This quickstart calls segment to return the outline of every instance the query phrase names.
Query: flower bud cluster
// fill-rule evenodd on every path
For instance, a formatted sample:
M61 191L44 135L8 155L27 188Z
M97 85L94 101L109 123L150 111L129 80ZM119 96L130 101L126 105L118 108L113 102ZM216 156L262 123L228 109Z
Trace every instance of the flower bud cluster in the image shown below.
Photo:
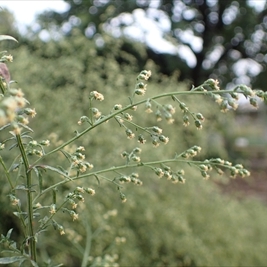
M66 208L63 208L62 210L63 212L67 212L71 217L73 221L78 220L79 216L80 215L73 210L70 210Z
M78 122L77 121L78 125L80 125L86 122L90 123L90 121L88 117L87 116L84 116L80 117L80 118Z
M197 156L197 154L201 151L201 147L197 146L194 146L190 148L183 152L181 156L186 159L191 158Z
M91 93L90 91L90 96L89 97L96 100L101 101L103 101L104 100L104 96L100 93L96 91L92 91Z
M165 177L166 179L171 181L173 183L185 183L185 178L183 177L184 175L184 170L180 170L175 172L173 172L169 166L164 166L161 168L154 168L154 170L156 174L159 178Z
M44 148L44 146L48 146L50 145L50 141L48 140L43 140L40 142L35 141L37 140L33 140L29 142L26 150L28 155L35 155L39 157L41 157L45 154L43 146ZM40 149L37 149L38 148Z
M23 92L19 89L9 89L5 95L1 95L0 98L0 126L2 126L8 123L13 122L19 122L23 124L28 124L28 119L23 117L22 115L22 111L19 117L18 116L18 111L19 111L28 103L24 96ZM3 85L3 83L0 79L0 85L4 86ZM36 114L35 110L31 113Z
M131 182L136 185L141 185L144 183L139 179L137 178L139 177L138 173L133 173L129 176L125 175L120 176L118 179L121 184L125 183L129 183Z
M238 175L242 177L243 178L250 175L250 172L246 169L241 164L237 164L234 166L232 166L232 163L219 158L216 158L212 159L207 159L197 167L201 170L201 175L205 178L203 179L207 179L211 176L207 173L214 169L217 173L221 175L224 173L222 169L220 168L224 168L229 169L231 178L235 178Z
M203 117L202 113L194 113L190 112L188 107L187 106L184 102L180 102L177 98L176 100L179 102L179 106L181 110L184 114L182 118L183 120L183 125L186 127L191 124L190 123L189 115L193 118L194 122L195 125L198 130L201 129L202 129L202 122L206 121L205 120L204 115Z
M71 155L72 167L78 171L78 172L82 172L82 173L86 171L87 169L90 170L93 168L93 164L92 164L88 162L84 161L85 157L85 155L81 153L81 152L85 151L84 147L81 146L77 148L75 152Z
M151 74L151 71L150 71L145 70L141 71L139 75L137 77L137 82L135 86L134 94L141 96L145 94L146 92L147 83L146 85L144 82L145 81L146 81L150 78Z
M11 203L12 206L20 206L20 201L17 197L12 194L9 195L9 196Z
M59 224L54 220L53 219L52 224L54 228L54 229L59 231L60 235L65 235L65 231L63 226Z
M75 209L77 207L77 203L74 201L77 200L83 202L84 202L84 198L82 194L86 193L93 196L95 194L95 190L91 188L80 187L76 187L76 188L73 192L68 194L67 197L68 202L71 204L72 209Z
M137 147L133 149L132 152L129 153L125 151L121 153L121 155L124 159L125 157L127 161L127 163L131 161L136 162L140 162L141 160L140 156L137 155L140 154L142 150L139 148Z
M90 266L108 266L119 267L119 264L115 262L118 260L119 256L116 254L112 255L106 254L105 255L101 257L99 256L95 258L91 257L89 257L90 262Z

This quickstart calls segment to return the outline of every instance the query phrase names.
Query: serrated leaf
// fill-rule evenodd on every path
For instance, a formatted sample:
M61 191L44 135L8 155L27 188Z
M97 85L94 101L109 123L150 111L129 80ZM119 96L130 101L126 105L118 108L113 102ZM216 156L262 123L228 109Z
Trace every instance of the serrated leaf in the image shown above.
M11 257L8 257L0 258L0 264L8 264L16 262L23 260L25 260L25 257L21 256L15 256Z
M0 41L6 40L10 40L14 41L18 43L18 42L14 37L7 35L0 35Z

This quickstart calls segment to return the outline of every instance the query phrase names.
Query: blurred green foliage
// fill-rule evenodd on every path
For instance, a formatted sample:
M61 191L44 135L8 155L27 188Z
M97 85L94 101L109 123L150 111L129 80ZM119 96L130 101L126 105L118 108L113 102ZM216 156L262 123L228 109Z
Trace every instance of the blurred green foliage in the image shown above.
M144 184L141 188L130 185L125 186L124 192L129 200L122 205L116 187L101 180L100 186L94 178L66 184L63 188L59 188L58 198L63 197L75 186L90 186L95 188L96 194L93 198L89 197L78 206L79 220L72 222L66 213L59 214L56 220L64 226L66 235L62 236L51 228L38 240L38 249L44 261L50 259L54 262L61 262L68 266L80 266L85 248L91 246L90 260L95 262L95 266L102 266L108 255L118 255L117 262L122 266L254 266L264 265L267 261L266 246L267 231L266 221L267 217L266 206L250 198L241 202L221 194L212 181L203 181L199 172L185 166L180 166L186 170L185 177L187 181L185 185L174 185L164 179L160 180L151 172L140 169L140 178ZM97 47L93 41L86 38L77 30L71 38L44 43L37 40L22 45L12 51L15 63L9 65L12 77L16 80L37 112L37 117L32 120L30 125L34 130L33 138L40 140L50 138L53 147L53 135L55 142L72 137L75 131L83 128L76 123L88 110L88 98L90 91L96 90L104 94L106 100L97 107L103 114L107 114L115 104L126 104L134 88L136 76L141 69L151 69L153 74L145 97L164 91L188 90L187 84L177 82L178 72L169 78L158 72L158 67L147 58L146 50L142 45L124 40L104 36L105 43L104 47ZM232 114L221 114L216 104L203 97L192 96L180 98L195 112L202 112L206 119L203 130L197 131L193 124L186 128L182 125L182 114L177 106L174 125L169 125L164 121L157 123L154 114L148 114L141 110L131 113L137 121L141 119L152 126L158 124L170 138L169 144L154 148L147 142L142 148L141 158L156 159L171 157L177 152L181 152L194 144L203 147L201 157L227 157L227 150L231 140ZM88 160L93 163L97 170L123 162L119 154L124 150L129 150L139 145L136 139L128 141L123 129L118 126L116 122L110 121L82 139L78 145L85 145ZM5 210L7 189L1 174L1 216L9 221L1 220L1 233L5 234L13 222L12 213ZM44 187L53 184L57 178L47 172L44 176ZM39 200L43 205L51 203L52 196ZM63 156L49 160L62 164ZM2 156L7 160L13 160L9 153ZM102 264L97 264L97 257L102 257ZM215 176L211 178L227 180L227 178ZM19 228L15 226L15 234L19 235ZM92 237L91 243L86 241L87 236ZM140 61L145 63L140 67Z

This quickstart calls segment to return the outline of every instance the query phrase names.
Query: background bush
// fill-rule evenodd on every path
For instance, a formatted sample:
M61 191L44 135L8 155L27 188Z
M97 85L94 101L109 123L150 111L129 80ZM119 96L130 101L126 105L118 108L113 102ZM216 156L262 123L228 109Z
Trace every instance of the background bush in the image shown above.
M112 255L121 266L255 266L264 265L267 261L266 248L267 228L266 221L267 217L266 206L256 200L250 198L240 201L221 194L219 190L212 181L203 181L199 172L185 166L180 167L186 169L186 185L173 185L168 181L160 180L149 171L140 171L141 180L145 183L142 187L126 186L124 191L128 199L127 203L122 204L116 187L101 180L100 186L94 178L78 181L78 185L95 187L97 195L89 199L79 208L80 220L72 223L64 212L60 216L66 230L66 236L61 236L51 228L38 241L38 248L44 260L51 258L53 262L61 262L68 266L80 265L86 242L86 235L92 235L91 256L97 266L97 256L103 258L102 264L98 258L99 266L103 266L103 261L112 261L107 255ZM167 77L157 72L159 68L149 60L143 65L139 67L138 58L146 59L146 50L139 44L131 44L121 39L115 40L105 35L106 46L100 48L77 31L73 37L56 42L52 41L46 43L36 40L22 45L12 51L15 61L10 67L12 78L16 80L37 112L37 117L31 121L31 127L35 130L34 139L50 139L55 142L72 137L75 130L80 130L82 126L77 125L78 119L87 112L89 91L96 90L105 95L105 103L98 105L101 112L106 115L116 103L125 103L134 86L137 73L142 69L147 68L152 70L153 75L148 87L148 95L165 91L188 90L188 85L177 81L177 74ZM169 128L164 120L158 124L164 126L166 135L171 137L170 143L155 150L148 144L143 147L142 157L157 159L164 157L172 157L176 151L182 151L193 145L200 145L203 149L200 157L228 157L227 149L231 139L231 130L234 126L231 112L226 116L221 114L218 107L207 98L191 96L183 99L194 111L201 111L206 118L203 131L197 131L193 125L184 129L178 109L175 115L175 123ZM98 170L124 161L119 154L124 150L131 149L137 145L136 140L127 141L124 130L116 126L114 121L97 128L90 136L84 136L78 145L84 145L87 150L87 157ZM18 235L20 230L12 218L12 212L5 209L7 189L3 175L1 177L1 212L4 219L1 223L1 233L5 233L11 226L15 228L14 233ZM152 126L156 123L153 115L143 112L136 116L137 121L141 118ZM52 184L56 179L48 172L45 176L44 185ZM62 198L75 185L68 183L62 189ZM214 176L213 179L227 180L227 178ZM10 155L6 153L2 155L8 160ZM42 199L43 203L50 203L48 199Z

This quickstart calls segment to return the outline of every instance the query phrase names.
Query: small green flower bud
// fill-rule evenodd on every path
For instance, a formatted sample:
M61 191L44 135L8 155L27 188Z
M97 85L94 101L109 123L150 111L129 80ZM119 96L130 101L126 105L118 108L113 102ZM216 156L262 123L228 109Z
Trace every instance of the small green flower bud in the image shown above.
M220 90L219 85L219 81L217 80L211 79L209 79L205 81L204 85L208 85L209 86L211 90Z
M196 116L197 119L201 121L204 121L205 120L204 116L200 113L197 113Z
M156 119L157 121L161 121L162 119L162 115L159 109L158 111L157 109L156 114Z
M183 118L183 124L185 127L189 125L190 124L189 119L190 118L186 115L184 115Z
M256 95L262 99L264 99L264 92L261 90L257 90L256 93Z
M205 171L201 171L201 175L206 179L207 179L211 176Z
M169 142L169 138L164 136L165 135L159 135L159 137L158 137L160 141L164 143L165 144L167 144Z
M154 169L157 176L159 176L159 178L162 178L164 175L164 173L162 169L160 168L156 168Z
M243 169L244 168L242 164L236 164L234 167L238 169Z
M32 117L32 118L36 116L37 113L36 113L35 109L27 108L25 108L24 111L25 114Z
M73 211L69 211L69 213L73 220L74 221L78 219L78 214L77 213Z
M142 134L141 133L138 137L138 142L142 144L145 144L146 142L146 140Z
M166 110L171 114L174 114L175 112L175 108L170 104L169 104L165 106Z
M132 172L131 177L136 178L140 177L139 176L139 174L137 173L133 173Z
M202 129L202 124L200 120L195 120L195 125L197 128L198 129Z
M50 141L48 140L43 140L39 143L44 146L49 146L50 145Z
M142 89L146 90L146 86L148 86L142 82L136 84L136 89Z
M199 146L193 146L192 149L198 153L201 151L201 147Z
M231 99L229 99L228 102L229 106L231 106L235 111L238 107L238 104L235 100Z
M133 153L141 153L142 149L138 147L137 147L133 149Z
M203 171L208 171L208 169L209 169L207 165L202 164L198 166L200 167L199 168Z
M239 88L243 93L245 96L253 96L255 94L253 90L249 87L245 85L240 85Z
M121 104L118 104L114 105L113 109L115 110L119 110L122 109L122 105Z
M93 108L91 109L93 114L95 118L99 118L101 116L101 112L96 108Z
M164 177L168 179L166 180L170 180L172 177L171 173L168 171L164 171Z
M149 79L151 75L151 71L150 71L145 70L141 71L137 78L139 80L148 80Z
M124 116L125 119L129 121L132 121L133 116L128 113L125 113Z
M85 122L89 122L89 118L87 116L83 116L79 119L78 124L80 125Z
M152 143L154 147L158 147L159 145L159 143L157 139L153 138L152 141Z
M141 158L135 155L134 155L131 157L132 161L136 162L140 162L141 160Z
M145 109L146 113L152 113L153 112L152 107L152 105L149 100L148 100L145 105Z
M162 133L162 129L156 126L153 126L152 131L158 134L161 134Z
M228 101L227 100L223 100L220 105L220 108L221 112L227 112L228 110Z
M181 102L179 106L181 110L185 113L188 111L188 108L185 103Z
M135 135L132 131L132 130L128 128L129 129L125 129L127 130L125 131L128 138L129 139L131 139L135 137Z
M95 190L91 188L87 188L86 187L85 192L93 196L94 194L95 196Z
M240 99L239 98L239 94L235 92L233 92L232 94L231 92L231 97L236 100Z
M253 97L250 97L249 99L250 103L253 107L258 108L258 106L257 99Z
M11 203L12 206L19 206L20 204L20 200L13 195L9 195L9 196Z
M185 183L185 180L182 175L178 175L178 181L183 184Z
M56 212L56 205L54 204L53 203L50 207L50 211L48 211L52 214L55 214Z
M127 199L125 195L126 194L120 193L120 197L123 203L127 201Z
M185 173L186 172L182 169L176 173L179 175L184 175Z
M121 154L122 157L124 158L128 156L129 154L125 151L124 150Z
M104 96L100 93L96 91L92 91L90 94L90 98L94 98L96 100L103 101L104 100Z
M218 94L212 94L212 99L213 97L214 101L220 105L221 105L222 101L223 103L223 98Z
M135 94L138 95L143 96L145 94L145 90L143 89L135 89Z

